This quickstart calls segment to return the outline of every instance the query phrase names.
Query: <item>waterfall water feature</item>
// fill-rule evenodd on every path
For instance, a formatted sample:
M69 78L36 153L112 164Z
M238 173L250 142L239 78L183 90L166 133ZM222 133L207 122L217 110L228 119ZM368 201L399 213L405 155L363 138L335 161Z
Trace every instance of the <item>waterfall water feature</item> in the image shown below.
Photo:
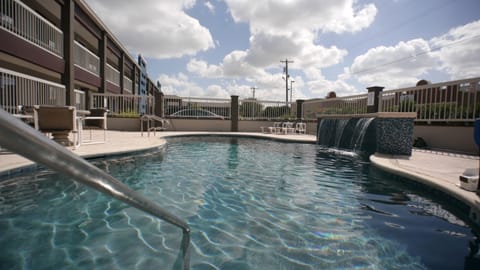
M350 119L338 119L335 134L335 142L334 146L339 149L341 141L345 128L347 125Z
M354 130L354 133L351 139L351 148L355 151L359 151L362 146L365 135L370 124L373 120L375 118L361 118L357 123Z
M317 137L317 143L329 147L359 151L369 151L371 142L364 142L367 137L371 141L373 132L369 132L369 128L374 118L345 118L341 119L337 118L322 118L318 124Z

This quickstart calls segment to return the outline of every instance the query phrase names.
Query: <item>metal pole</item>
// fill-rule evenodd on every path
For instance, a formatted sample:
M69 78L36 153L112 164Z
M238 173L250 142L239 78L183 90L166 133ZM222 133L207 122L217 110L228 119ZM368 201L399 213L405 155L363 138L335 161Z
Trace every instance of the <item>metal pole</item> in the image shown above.
M293 102L292 95L293 97L293 83L296 81L293 80L291 81L290 82L290 102Z
M183 233L182 244L183 269L189 269L190 265L189 249L190 237L190 228L187 222L172 214L159 206L117 179L86 161L82 158L61 145L49 139L38 131L17 119L0 108L0 145L9 150L70 177L75 181L88 186L96 190L121 201L131 206L181 228Z
M288 71L288 63L292 63L294 62L287 59L289 58L286 58L285 61L280 61L281 63L285 63L285 80L286 96L286 101L285 105L288 107L288 80L289 76Z

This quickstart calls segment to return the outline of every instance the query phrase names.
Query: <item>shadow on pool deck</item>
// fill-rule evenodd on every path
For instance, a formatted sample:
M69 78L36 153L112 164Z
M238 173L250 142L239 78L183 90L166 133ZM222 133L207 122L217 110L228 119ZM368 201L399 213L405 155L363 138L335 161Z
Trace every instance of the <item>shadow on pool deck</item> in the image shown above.
M479 157L438 152L419 150L414 149L411 157L378 155L373 155L369 158L375 166L395 174L420 182L451 195L468 205L480 216L480 197L473 192L464 190L459 187L459 176L467 169L476 168L478 171L480 162ZM165 144L165 138L171 136L194 135L207 135L240 136L263 138L291 142L316 143L316 135L278 135L258 133L206 132L157 132L155 137L151 132L149 137L145 132L142 137L140 132L130 132L108 131L106 144L83 145L78 149L72 151L81 156L87 158L99 157L153 149L158 148ZM15 154L0 150L0 175L6 175L20 171L25 168L35 164L31 161Z

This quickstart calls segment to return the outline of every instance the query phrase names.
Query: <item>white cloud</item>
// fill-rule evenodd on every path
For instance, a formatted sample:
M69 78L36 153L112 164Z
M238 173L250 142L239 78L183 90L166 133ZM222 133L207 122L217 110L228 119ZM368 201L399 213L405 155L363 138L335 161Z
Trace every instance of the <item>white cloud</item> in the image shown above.
M441 48L434 54L440 59L441 63L440 69L445 71L450 75L452 79L457 79L475 77L479 76L480 72L480 21L477 21L452 29L444 35L434 38L430 42L434 48Z
M330 66L339 63L347 53L345 50L341 50L334 46L327 48L323 46L314 44L315 35L308 31L299 30L293 33L278 35L263 32L253 35L250 39L251 47L247 52L246 61L253 66L262 67L276 66L280 65L280 60L286 57L295 59L295 64L291 66L298 69L314 66L320 68Z
M203 61L195 59L191 59L187 65L187 70L192 73L194 73L206 78L220 78L223 76L223 72L221 68L215 65L210 65L205 61Z
M355 32L369 26L375 18L376 10L375 5L358 6L354 0L332 1L307 0L301 1L253 1L226 0L230 13L236 22L248 22L250 26L250 48L242 51L238 50L233 51L226 55L221 63L215 64L195 59L190 60L187 66L188 71L206 78L220 78L241 79L261 87L266 97L284 97L284 83L281 71L284 65L279 61L287 58L294 61L290 66L290 74L301 72L314 81L325 80L320 69L341 63L347 54L346 50L333 46L327 47L317 44L318 32ZM299 96L305 95L299 91Z
M167 95L190 96L195 96L197 97L205 95L203 88L199 86L195 83L190 81L187 75L181 73L176 74L178 75L169 76L171 75L161 74L158 79L162 84L162 91Z
M186 55L194 55L198 52L207 50L215 46L210 31L201 25L198 20L188 15L185 10L193 7L196 0L176 0L166 1L144 0L140 5L137 1L123 0L86 0L88 3L121 42L125 45L127 49L136 54L141 52L143 56L161 59L179 57Z
M431 49L428 41L421 39L416 39L405 42L401 42L394 46L387 47L383 46L370 49L364 54L356 57L350 69L351 75L355 76L359 81L368 86L379 85L389 88L394 88L406 86L414 86L418 80L422 79L422 77L437 66L438 62L435 56L431 54Z
M214 84L207 87L206 94L205 96L209 97L220 98L230 98L231 94L224 88L222 86Z
M403 41L394 46L387 47L383 46L376 47L369 50L364 54L356 57L348 72L350 76L354 77L367 86L376 85L381 85L391 89L400 87L413 86L421 79L426 79L430 71L445 72L454 80L475 77L480 73L480 48L479 44L480 36L480 21L476 21L450 30L445 34L437 37L435 37L428 41L423 39L415 39L408 41Z
M375 5L371 4L359 6L356 0L331 0L327 1L309 0L295 0L285 1L269 0L259 1L237 0L226 0L231 14L235 21L240 22L249 22L252 33L261 32L271 32L275 33L294 32L298 29L308 29L315 32L317 31L341 33L348 32L356 32L369 26L373 21L377 12Z
M215 13L215 7L210 1L206 1L204 4L207 8L212 14Z

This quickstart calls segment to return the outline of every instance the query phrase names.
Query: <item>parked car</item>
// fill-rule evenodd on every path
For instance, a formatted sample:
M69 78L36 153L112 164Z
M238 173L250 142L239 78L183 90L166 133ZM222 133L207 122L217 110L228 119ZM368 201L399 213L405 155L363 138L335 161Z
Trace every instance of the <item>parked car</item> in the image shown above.
M224 120L224 117L216 114L207 110L201 109L185 109L178 111L170 115L170 117L194 118L198 119L200 118L204 118L219 119Z

